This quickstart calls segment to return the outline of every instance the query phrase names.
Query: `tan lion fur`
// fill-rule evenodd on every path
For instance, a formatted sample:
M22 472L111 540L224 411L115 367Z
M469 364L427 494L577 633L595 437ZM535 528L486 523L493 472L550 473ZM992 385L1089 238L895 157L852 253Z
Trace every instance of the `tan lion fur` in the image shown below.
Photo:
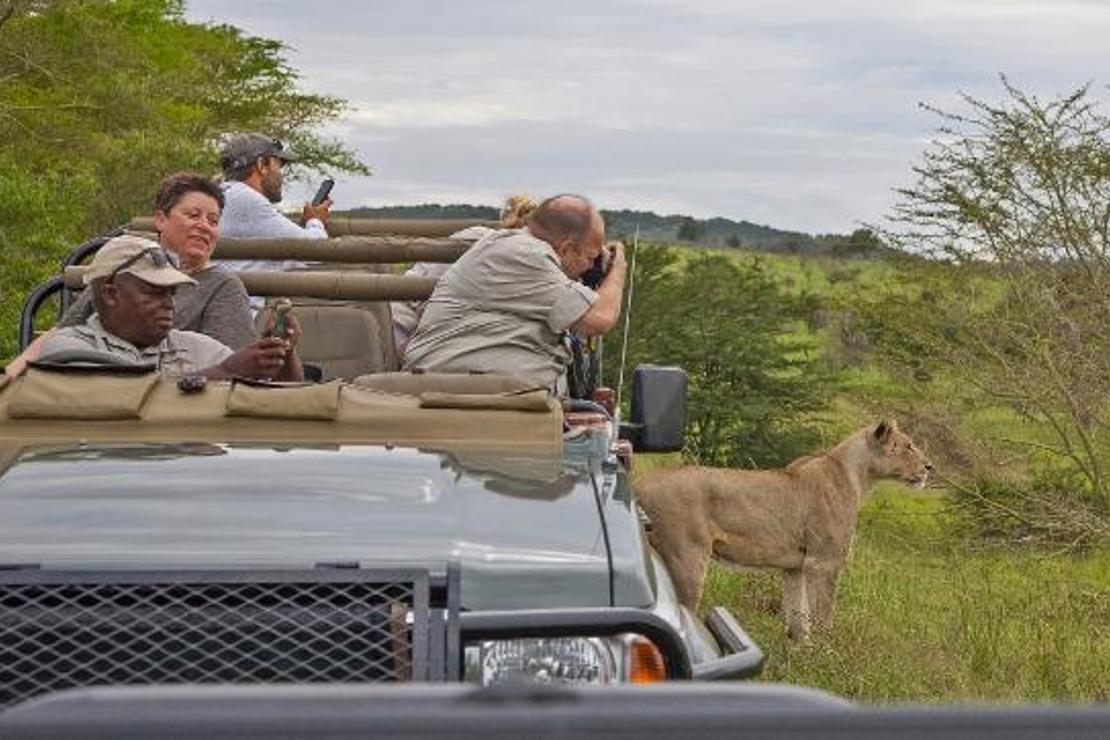
M932 465L894 422L886 421L857 431L826 454L799 458L783 469L749 470L689 466L652 471L634 486L641 505L651 520L650 541L670 569L681 602L692 609L699 603L711 555L735 565L778 568L784 570L783 607L789 637L799 640L809 635L811 624L831 626L838 578L848 556L856 526L858 512L876 480L897 479L922 486Z

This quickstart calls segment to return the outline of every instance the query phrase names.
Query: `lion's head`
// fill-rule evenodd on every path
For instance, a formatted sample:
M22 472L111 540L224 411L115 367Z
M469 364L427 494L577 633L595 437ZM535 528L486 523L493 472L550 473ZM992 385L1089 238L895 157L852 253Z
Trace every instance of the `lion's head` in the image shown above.
M918 448L910 437L898 428L894 421L884 420L878 424L870 434L870 442L876 454L871 471L881 478L895 478L918 487L923 487L933 467L924 453Z

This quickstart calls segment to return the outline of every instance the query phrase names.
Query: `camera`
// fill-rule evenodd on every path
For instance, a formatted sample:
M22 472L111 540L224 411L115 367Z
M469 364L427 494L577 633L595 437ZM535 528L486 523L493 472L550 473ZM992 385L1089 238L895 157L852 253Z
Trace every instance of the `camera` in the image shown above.
M613 256L613 247L606 246L588 269L579 277L579 281L591 289L595 289L599 287L605 276L608 272L612 262Z

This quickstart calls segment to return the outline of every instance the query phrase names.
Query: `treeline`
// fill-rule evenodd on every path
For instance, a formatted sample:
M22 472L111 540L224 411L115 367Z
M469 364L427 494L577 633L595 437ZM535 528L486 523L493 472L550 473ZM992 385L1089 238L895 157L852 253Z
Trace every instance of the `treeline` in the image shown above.
M33 286L58 269L59 259L73 246L117 226L137 213L150 213L154 187L168 173L185 168L210 173L218 170L217 149L223 133L261 129L292 143L305 166L339 172L366 172L366 168L344 144L317 136L315 127L343 113L345 101L298 90L298 75L284 60L284 46L278 41L251 36L230 26L186 22L182 0L0 0L0 213L0 273L5 287L0 292L0 357L11 357L15 348L15 322L22 299Z
M701 220L685 215L660 216L652 211L624 210L603 210L610 236L628 238L638 232L642 239L657 242L682 243L706 247L744 249L789 254L829 255L848 257L878 256L889 251L880 238L868 229L859 229L847 235L837 234L813 235L719 217ZM346 212L350 217L432 219L455 218L492 220L498 218L498 209L491 206L463 204L427 204L357 208Z

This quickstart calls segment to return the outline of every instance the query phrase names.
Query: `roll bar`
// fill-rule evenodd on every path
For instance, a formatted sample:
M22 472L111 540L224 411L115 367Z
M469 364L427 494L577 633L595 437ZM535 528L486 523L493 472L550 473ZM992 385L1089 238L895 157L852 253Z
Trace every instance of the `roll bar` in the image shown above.
M19 348L21 352L34 340L34 317L40 308L51 296L64 290L66 286L61 276L55 276L36 287L28 296L24 302L21 312L19 330Z
M405 236L446 237L460 230L473 226L499 227L499 222L474 219L375 219L342 217L333 215L328 220L327 229L329 236L362 235L390 235ZM155 231L152 217L136 217L131 220L128 230L151 232Z
M345 236L319 240L258 238L244 239L219 239L212 256L218 260L300 260L314 262L373 264L392 264L421 261L426 262L451 263L458 259L474 243L468 240L422 237L360 236ZM157 239L154 235L142 233L141 235Z
M352 272L263 272L237 272L249 294L259 296L284 296L336 300L374 301L385 300L426 300L436 285L436 278L411 277L399 275ZM71 289L79 289L83 284L83 276L88 267L83 265L66 267L64 275L65 285Z
M448 238L450 234L471 226L497 227L499 222L468 219L417 220L395 219L357 219L332 216L327 227L333 238L324 240L280 239L220 239L213 255L218 259L281 260L349 264L378 264L416 262L452 263L473 244L470 240ZM351 272L239 272L248 293L260 296L277 295L336 300L423 300L429 297L435 285L435 279ZM82 289L83 263L111 238L127 232L140 232L157 239L152 217L133 218L128 224L84 242L70 251L63 261L63 273L39 285L25 300L20 320L19 335L20 349L24 348L34 339L34 316L52 295L61 293L61 316L71 301L73 292Z

